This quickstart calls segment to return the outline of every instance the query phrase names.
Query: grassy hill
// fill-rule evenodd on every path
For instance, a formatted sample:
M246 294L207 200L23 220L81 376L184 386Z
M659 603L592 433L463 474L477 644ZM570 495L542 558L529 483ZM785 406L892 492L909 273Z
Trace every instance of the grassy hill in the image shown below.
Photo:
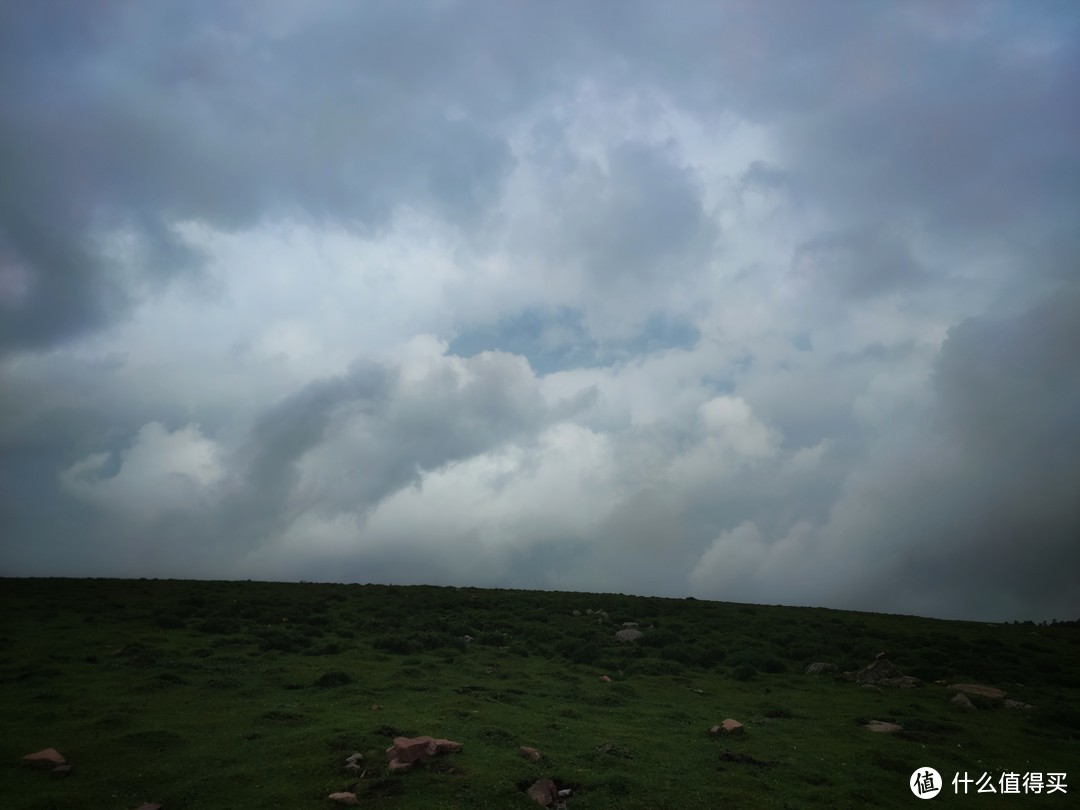
M167 809L333 807L326 794L354 786L362 808L536 808L522 790L542 776L573 790L567 808L908 807L915 801L907 785L915 768L930 765L950 781L953 773L1066 772L1075 784L1065 795L953 796L951 784L934 801L949 806L1066 807L1080 787L1080 628L1065 625L989 624L815 609L598 594L392 586L138 580L0 579L0 806L12 810L71 808L120 810L158 801ZM864 688L841 677L805 675L806 665L819 661L858 671L883 650L899 669L926 682L916 689ZM384 752L395 736L423 734L460 741L465 747L399 775L387 774ZM960 709L938 680L993 685L1035 708L1019 711L973 695L978 711ZM55 746L76 768L66 780L21 766L22 755ZM728 717L745 724L742 736L710 736L707 730ZM861 726L871 718L903 725L898 735L871 733ZM624 622L636 622L644 636L629 644L613 638ZM344 758L356 750L365 755L363 776L343 770ZM539 764L518 756L521 744L544 752Z

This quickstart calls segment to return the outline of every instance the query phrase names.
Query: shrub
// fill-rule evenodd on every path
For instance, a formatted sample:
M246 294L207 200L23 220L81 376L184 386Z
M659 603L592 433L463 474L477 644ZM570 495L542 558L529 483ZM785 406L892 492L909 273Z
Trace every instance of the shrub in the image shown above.
M315 682L315 686L322 688L331 688L346 685L352 683L353 679L348 673L341 671L329 671L319 676Z

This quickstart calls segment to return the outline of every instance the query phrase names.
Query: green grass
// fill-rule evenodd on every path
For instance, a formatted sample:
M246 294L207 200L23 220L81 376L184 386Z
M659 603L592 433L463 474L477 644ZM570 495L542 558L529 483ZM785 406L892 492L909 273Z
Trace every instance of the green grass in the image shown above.
M123 810L151 800L173 809L332 807L325 796L358 780L342 768L346 755L361 750L368 770L355 789L364 808L508 808L533 806L521 790L542 776L575 790L568 808L906 807L915 801L906 784L914 768L929 765L951 780L953 772L1060 771L1080 773L1080 631L1075 626L993 625L825 610L625 596L448 588L232 582L0 579L0 755L0 806L9 810L63 808ZM825 660L855 671L884 649L899 669L928 681L922 689L872 691L838 678L803 675L807 663ZM384 751L396 734L428 734L458 740L465 748L396 777L386 773ZM980 711L958 710L935 679L993 684L1037 708L1019 713L976 698ZM951 786L934 801L947 806L1065 807L1070 796L954 797ZM18 765L22 754L55 746L75 765L75 774L63 781ZM745 724L742 738L711 738L706 730L729 716ZM859 728L867 718L900 722L906 731L894 737ZM624 621L636 621L645 636L629 645L612 638ZM520 744L540 748L545 758L535 765L517 755ZM600 625L588 610L606 609L611 620Z

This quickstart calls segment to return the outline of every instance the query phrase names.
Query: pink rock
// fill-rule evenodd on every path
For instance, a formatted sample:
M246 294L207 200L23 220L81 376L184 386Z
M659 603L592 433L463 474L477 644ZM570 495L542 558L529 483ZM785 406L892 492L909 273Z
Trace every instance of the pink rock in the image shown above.
M600 676L599 679L602 682L608 683L613 682L611 678L605 674Z
M460 752L462 749L462 743L444 739L435 739L436 750L438 754Z
M413 738L396 737L393 746L388 751L391 759L397 759L400 763L410 764L434 756L438 749L434 738L426 735Z
M545 778L537 781L527 790L527 795L538 803L544 806L550 806L558 800L558 791L554 782L550 779Z
M52 768L66 764L66 760L55 748L48 748L41 751L26 755L22 759L23 762L31 766L45 768Z
M723 731L727 734L741 734L744 730L743 725L736 720L728 718L721 723Z
M328 795L328 799L342 805L358 805L359 803L356 795L351 792L336 792Z
M396 759L391 759L388 764L389 769L391 773L402 773L406 772L412 768L412 763L403 763Z
M712 735L717 735L721 730L721 725L715 725L710 728L709 733Z
M519 754L535 763L540 761L541 757L541 752L537 749L530 747L523 746L519 748Z

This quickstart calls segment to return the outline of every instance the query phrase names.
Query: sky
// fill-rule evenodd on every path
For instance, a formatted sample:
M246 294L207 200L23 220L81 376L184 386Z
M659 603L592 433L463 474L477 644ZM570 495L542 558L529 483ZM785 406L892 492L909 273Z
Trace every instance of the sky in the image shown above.
M986 621L1078 619L1080 605L1080 7L1067 0L1000 2L417 2L37 2L0 6L0 575L401 583L623 593L851 609Z

